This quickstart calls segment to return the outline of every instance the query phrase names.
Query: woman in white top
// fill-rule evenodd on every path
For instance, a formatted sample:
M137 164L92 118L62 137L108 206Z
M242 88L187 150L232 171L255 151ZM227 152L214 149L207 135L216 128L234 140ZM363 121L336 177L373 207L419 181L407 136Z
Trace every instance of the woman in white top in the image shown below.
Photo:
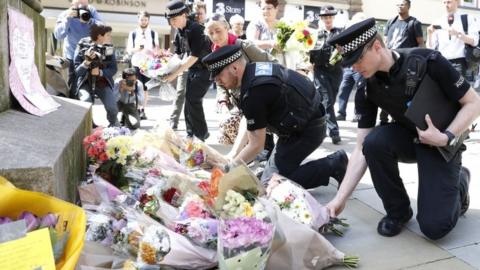
M263 17L256 21L252 21L248 26L246 31L247 39L253 41L255 45L269 52L276 46L276 31L275 26L278 22L277 18L278 8L278 0L261 0L260 5Z

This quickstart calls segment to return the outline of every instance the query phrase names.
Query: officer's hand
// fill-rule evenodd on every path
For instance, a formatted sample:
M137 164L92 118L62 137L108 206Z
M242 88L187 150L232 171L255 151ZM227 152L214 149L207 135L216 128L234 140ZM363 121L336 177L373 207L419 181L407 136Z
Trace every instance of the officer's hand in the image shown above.
M419 139L421 143L430 145L435 146L444 146L447 144L448 140L448 136L436 128L432 122L430 117L428 114L424 117L428 127L425 131L420 130L417 126L418 139Z
M431 25L427 27L427 34L431 34L436 30L433 25Z
M337 217L344 209L346 204L346 201L342 200L337 197L333 197L335 198L326 205L326 206L328 210L330 217L333 218Z
M94 67L91 71L91 75L95 76L99 76L100 74L100 70L97 66L95 69Z

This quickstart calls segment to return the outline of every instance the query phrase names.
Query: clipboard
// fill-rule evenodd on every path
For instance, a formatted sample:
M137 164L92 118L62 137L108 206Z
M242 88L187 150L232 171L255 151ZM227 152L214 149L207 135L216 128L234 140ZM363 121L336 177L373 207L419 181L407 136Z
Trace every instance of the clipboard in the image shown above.
M433 124L437 128L441 131L444 131L456 116L461 107L460 102L449 99L437 83L426 74L421 82L415 95L409 104L405 114L406 118L413 122L419 129L424 130L428 128L425 118L426 114L429 114ZM468 136L469 131L468 129L460 135L455 145L451 146L437 147L443 158L448 162L452 159L463 144L463 142Z

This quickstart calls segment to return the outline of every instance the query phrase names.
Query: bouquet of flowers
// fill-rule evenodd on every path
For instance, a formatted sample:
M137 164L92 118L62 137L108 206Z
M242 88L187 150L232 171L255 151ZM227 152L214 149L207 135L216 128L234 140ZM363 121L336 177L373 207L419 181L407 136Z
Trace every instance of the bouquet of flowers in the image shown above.
M303 51L307 51L313 48L314 44L314 37L315 39L313 32L308 27L308 25L306 21L301 21L294 24L293 27L295 30L292 36L293 36L295 41L302 45L302 49Z
M343 232L335 226L339 226L348 227L349 225L343 221L346 219L334 218L330 218L327 207L323 206L305 189L292 181L277 174L274 174L270 181L268 189L268 199L278 205L281 211L286 215L297 222L305 224L317 231L324 232L331 231L339 236L343 236Z
M136 154L135 148L133 146L132 139L130 135L130 130L126 128L111 127L113 128L96 128L91 135L84 138L83 145L87 152L89 158L96 168L95 172L103 177L107 180L117 184L117 186L121 186L123 184L124 167L128 162L133 160Z
M281 20L275 26L276 31L277 29L276 40L277 46L280 51L284 51L287 42L295 31L295 29L289 24L285 21Z
M135 210L122 206L114 202L110 204L103 204L97 207L95 212L91 211L87 211L88 220L87 225L86 240L100 243L105 246L112 247L115 252L120 255L132 258L136 258L136 263L140 266L160 264L164 256L170 252L170 240L168 235L163 228L140 213L136 213Z
M183 152L180 156L180 160L182 165L183 164L188 168L192 168L197 167L201 165L205 162L205 156L202 145L193 141L189 141L188 143L187 141L185 152Z
M160 86L160 97L162 100L171 101L175 99L176 95L176 90L171 84L163 82L161 78L177 69L181 64L180 58L167 50L160 50L155 53L145 53L143 52L134 54L131 59L132 65L138 67L141 73L152 79L145 84L149 89Z
M228 190L225 199L225 203L223 206L219 226L218 245L219 265L220 269L265 269L267 261L270 256L275 227L262 204L247 192L242 194L233 190Z

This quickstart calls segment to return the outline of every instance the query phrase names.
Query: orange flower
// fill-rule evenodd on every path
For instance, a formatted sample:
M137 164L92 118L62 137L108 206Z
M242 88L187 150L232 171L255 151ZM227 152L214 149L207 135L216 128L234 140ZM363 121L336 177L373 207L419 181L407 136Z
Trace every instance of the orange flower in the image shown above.
M307 41L307 45L310 46L313 44L313 40L310 38L308 38Z

